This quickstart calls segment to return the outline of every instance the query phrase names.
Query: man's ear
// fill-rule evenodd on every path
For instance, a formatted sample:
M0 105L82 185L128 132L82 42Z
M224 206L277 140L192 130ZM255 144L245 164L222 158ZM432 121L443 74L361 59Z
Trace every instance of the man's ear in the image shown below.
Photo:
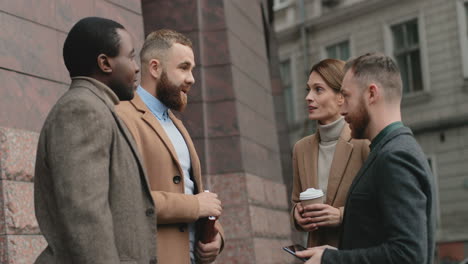
M160 62L160 60L156 59L151 59L148 64L148 70L152 77L156 79L159 79L162 72L162 66Z
M344 103L344 98L341 92L340 92L336 94L337 98L337 102L338 106L339 106L341 107Z
M382 92L379 86L373 83L371 83L368 87L366 97L368 98L369 104L374 104L379 100L381 96L381 92Z
M100 70L105 73L112 73L112 67L109 59L107 55L103 54L100 54L97 59L97 63Z

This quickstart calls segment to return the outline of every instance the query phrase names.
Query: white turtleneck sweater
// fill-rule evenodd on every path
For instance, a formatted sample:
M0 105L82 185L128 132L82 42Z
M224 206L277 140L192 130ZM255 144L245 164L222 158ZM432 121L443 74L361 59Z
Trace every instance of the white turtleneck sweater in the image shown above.
M343 117L341 117L333 122L329 124L325 125L321 125L317 123L320 137L319 140L318 168L317 175L318 173L318 180L319 188L323 190L324 194L327 194L328 180L330 173L331 164L333 160L334 154L339 137L345 124L345 121Z

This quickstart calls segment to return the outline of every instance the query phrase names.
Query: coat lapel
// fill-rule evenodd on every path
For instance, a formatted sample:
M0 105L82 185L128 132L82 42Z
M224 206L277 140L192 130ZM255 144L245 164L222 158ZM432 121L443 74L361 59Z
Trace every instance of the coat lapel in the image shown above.
M369 155L365 162L357 174L350 187L349 192L348 190L347 200L347 202L350 197L350 195L357 184L365 173L368 168L373 162L373 161L376 157L375 152L376 154L376 151L372 151Z
M167 135L164 129L156 118L147 107L138 94L135 94L135 97L131 101L135 108L142 113L141 117L143 121L147 123L155 132L160 138L168 150L170 154L175 161L177 165L180 175L183 175L177 155L174 147L171 141Z
M149 185L149 181L143 166L143 162L139 154L138 148L136 147L136 143L134 142L133 137L126 127L117 115L115 111L115 107L114 103L118 103L118 101L114 101L111 99L112 95L104 89L97 86L100 85L105 85L97 81L87 78L81 78L78 80L74 80L72 87L83 87L88 89L92 92L101 100L105 103L111 112L119 128L130 147L130 148L136 159L140 170L143 177L144 184L147 192L151 197L151 189ZM151 201L154 205L154 201L152 198ZM118 100L115 96L114 100ZM106 88L110 90L107 86Z
M199 193L200 192L204 190L201 189L202 186L200 181L199 183L199 179L201 179L201 171L200 164L196 150L189 134L185 127L179 119L170 111L169 112L169 116L175 125L182 135L188 148L190 156L191 162L191 167L193 175L193 181L194 179Z
M318 188L318 176L317 172L318 160L318 133L308 139L307 146L304 150L303 156L304 158L303 162L305 171L304 175L306 175L306 186L311 186L314 188Z
M353 149L353 145L349 143L350 139L351 139L349 126L345 125L338 140L335 150L335 152L332 163L333 166L330 169L326 198L327 203L333 204L337 194L338 188L341 182L344 175L345 170L348 164Z
M396 130L392 132L381 140L378 145L376 145L369 155L365 162L359 171L352 184L348 192L347 199L347 203L350 197L350 195L353 191L355 187L359 182L362 177L365 173L366 171L373 162L377 156L377 153L379 153L381 148L388 142L395 137L401 134L409 131L411 134L411 132L408 128L404 127Z
M120 130L124 136L137 160L139 168L143 175L146 188L150 196L151 196L151 189L150 187L148 178L145 172L145 171L142 160L139 154L138 149L135 142L134 141L132 136L125 125L123 123L117 115L113 109L111 109L112 114ZM154 201L152 198L151 200L154 205Z

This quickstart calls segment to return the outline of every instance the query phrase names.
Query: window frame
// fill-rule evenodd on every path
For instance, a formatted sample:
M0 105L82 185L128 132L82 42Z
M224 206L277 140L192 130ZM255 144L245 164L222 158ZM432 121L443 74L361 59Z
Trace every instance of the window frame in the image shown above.
M350 45L348 40L344 40L346 41L339 42L335 44L329 45L324 47L325 49L326 55L328 58L332 58L329 54L329 49L333 49L339 53L337 57L333 58L343 60L345 61L349 59L350 55ZM348 58L343 58L340 47L342 45L347 45L348 53Z
M394 41L391 27L403 23L416 19L417 23L419 42L420 60L422 80L423 89L421 91L411 92L403 94L403 104L410 103L415 103L427 101L429 97L431 88L430 83L430 79L428 59L427 52L427 43L424 14L422 10L421 11L404 16L384 22L383 28L384 36L384 42L385 54L396 60L394 53Z
M468 4L468 0L457 0L456 2L457 16L457 20L459 33L459 37L461 52L463 76L465 80L468 79L468 19L467 15Z
M291 55L280 60L280 71L281 83L283 90L283 98L285 106L286 116L285 116L287 121L289 125L296 123L297 121L298 115L296 107L297 101L296 103L296 98L297 94L296 94L294 73L295 73L294 65L295 61ZM291 109L288 109L288 107L286 97L286 88L284 85L282 76L281 72L281 68L282 66L285 62L289 62L289 66L290 82L289 86L291 99ZM291 110L291 113L288 112Z
M349 45L349 57L352 58L354 53L354 43L353 39L351 35L346 35L341 37L329 40L323 43L320 47L320 60L322 60L328 58L327 49L328 47L340 44L347 41Z
M289 6L290 4L291 6L292 0L284 0L284 2L279 2L282 0L274 0L273 6L273 10L276 11L283 9Z

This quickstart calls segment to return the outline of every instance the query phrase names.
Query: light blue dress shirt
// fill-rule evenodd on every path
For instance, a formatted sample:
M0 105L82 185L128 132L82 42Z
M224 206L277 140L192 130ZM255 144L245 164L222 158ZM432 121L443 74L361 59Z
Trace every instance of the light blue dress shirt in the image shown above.
M191 162L190 155L187 145L182 135L169 117L168 108L160 101L140 86L138 86L137 91L138 94L149 109L159 122L164 129L172 144L176 152L178 160L183 172L185 194L194 195L194 182L191 180L190 175ZM189 223L188 228L189 228L190 250L191 261L194 262L195 224L193 223Z

